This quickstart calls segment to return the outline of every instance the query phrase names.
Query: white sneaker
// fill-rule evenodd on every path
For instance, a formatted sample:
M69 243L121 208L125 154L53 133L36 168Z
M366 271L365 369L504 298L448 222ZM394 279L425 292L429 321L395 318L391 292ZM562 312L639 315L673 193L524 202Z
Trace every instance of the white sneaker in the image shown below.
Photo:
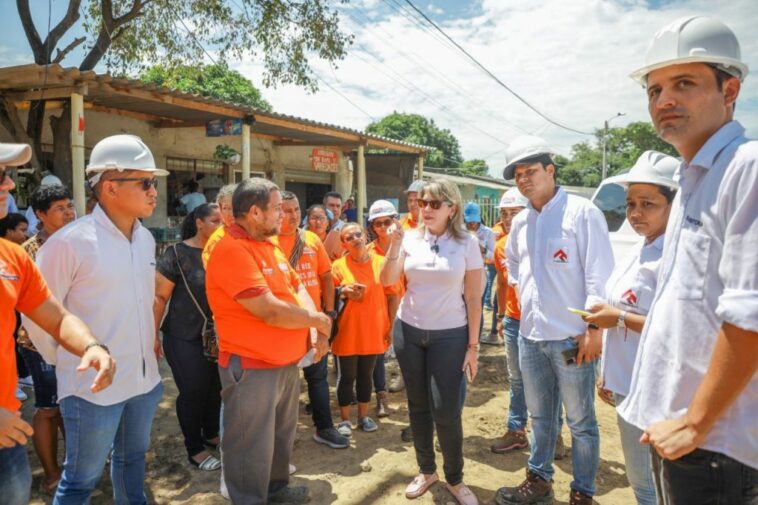
M289 475L293 475L297 470L296 466L290 463L288 467L288 469Z
M22 402L27 400L28 398L27 394L19 387L17 386L15 393L15 398L20 401Z
M19 386L29 388L33 388L34 384L34 383L32 378L30 374L29 376L19 378L18 382Z
M352 433L352 426L350 421L341 421L337 426L337 430L342 436L346 437L350 437Z

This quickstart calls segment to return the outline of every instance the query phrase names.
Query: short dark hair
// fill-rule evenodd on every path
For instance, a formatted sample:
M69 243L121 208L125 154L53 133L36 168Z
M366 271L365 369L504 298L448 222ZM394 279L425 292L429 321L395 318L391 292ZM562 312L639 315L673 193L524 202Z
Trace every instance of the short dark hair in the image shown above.
M296 200L298 199L296 194L290 191L284 190L281 193L282 201Z
M541 163L545 169L549 165L553 165L554 169L554 173L557 177L558 168L550 154L540 154L532 157L527 158L518 162L516 166L529 165L536 163Z
M343 200L341 194L338 192L334 191L330 191L326 193L325 193L323 198L322 203L326 204L327 199L330 198L336 198L340 200L341 201Z
M71 200L71 195L69 190L65 186L59 185L45 185L37 188L30 196L30 205L35 212L37 211L45 213L48 211L54 202L62 200Z
M24 223L28 225L28 221L24 215L19 213L9 213L6 217L0 220L0 237L5 237L10 230L15 230L19 224Z
M199 185L195 180L191 180L187 182L187 187L190 193L191 192L195 192L199 189Z
M182 240L186 240L195 236L198 232L197 227L196 220L199 219L203 220L210 216L213 210L219 209L219 205L216 203L204 203L194 208L192 212L188 213L183 220L181 228L181 236Z
M279 191L278 186L271 181L261 178L246 179L239 183L232 196L232 206L234 217L239 218L244 217L249 211L252 206L256 206L264 211L267 207L270 199L270 194L274 191Z
M724 84L728 79L738 78L715 65L707 65L712 69L714 73L718 90L721 91L723 90ZM733 111L736 110L736 101L733 105Z
M677 190L666 186L658 185L659 190L661 193L666 199L668 204L672 203L677 191Z

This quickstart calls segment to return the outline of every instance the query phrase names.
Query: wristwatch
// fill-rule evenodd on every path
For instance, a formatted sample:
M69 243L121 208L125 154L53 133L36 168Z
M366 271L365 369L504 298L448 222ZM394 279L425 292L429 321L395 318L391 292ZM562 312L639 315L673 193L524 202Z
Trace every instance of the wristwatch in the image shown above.
M92 342L86 346L84 352L85 354L90 348L95 347L99 347L103 349L109 356L110 354L109 348L106 345L99 342Z
M325 314L330 317L331 320L332 318L332 321L336 320L338 313L336 310L333 310L329 311L325 311Z
M617 323L617 327L622 328L626 328L625 319L627 312L625 311L621 311L618 317Z

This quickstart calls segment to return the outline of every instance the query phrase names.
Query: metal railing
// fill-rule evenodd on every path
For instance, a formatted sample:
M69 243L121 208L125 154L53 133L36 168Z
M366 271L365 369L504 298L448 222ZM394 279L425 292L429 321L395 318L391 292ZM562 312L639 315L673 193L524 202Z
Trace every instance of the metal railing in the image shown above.
M463 204L473 202L477 203L481 208L482 221L485 226L491 227L500 220L500 212L498 206L498 202L488 198L479 199L469 200Z

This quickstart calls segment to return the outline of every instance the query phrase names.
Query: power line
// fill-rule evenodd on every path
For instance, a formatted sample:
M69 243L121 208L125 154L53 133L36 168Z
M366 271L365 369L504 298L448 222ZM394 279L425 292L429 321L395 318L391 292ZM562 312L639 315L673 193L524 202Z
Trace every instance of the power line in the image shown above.
M453 44L464 54L478 67L502 87L515 97L526 106L548 122L563 129L584 135L594 135L594 133L586 132L572 128L554 120L542 112L508 86L453 39L440 27L433 21L422 11L409 0L404 0L407 4L448 40Z

